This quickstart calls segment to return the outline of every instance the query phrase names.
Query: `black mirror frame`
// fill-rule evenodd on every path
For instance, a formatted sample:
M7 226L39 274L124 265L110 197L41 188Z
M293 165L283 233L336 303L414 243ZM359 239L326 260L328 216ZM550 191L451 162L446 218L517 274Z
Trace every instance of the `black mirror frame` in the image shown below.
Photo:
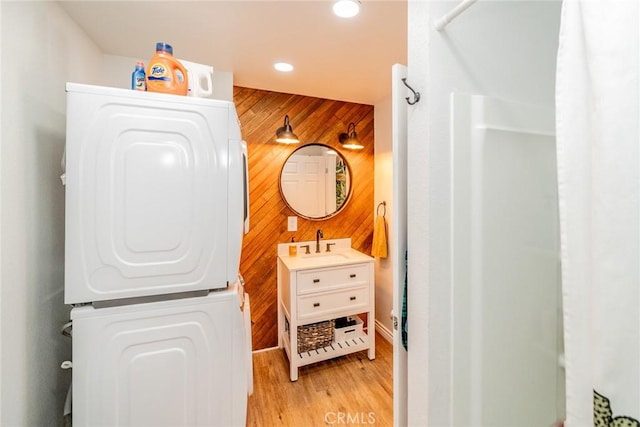
M351 167L346 158L340 151L335 148L325 144L316 142L303 145L298 147L292 152L287 157L282 165L278 179L278 185L281 198L287 207L296 215L302 218L314 221L320 221L332 218L344 210L352 196L353 192L353 183L352 181L353 175ZM282 188L282 174L285 166L290 158L297 152L302 149L311 146L320 146L326 148L326 149L335 151L344 162L349 178L349 186L345 200L339 208L331 214L320 217L311 217L301 213L291 206L291 204L287 201Z

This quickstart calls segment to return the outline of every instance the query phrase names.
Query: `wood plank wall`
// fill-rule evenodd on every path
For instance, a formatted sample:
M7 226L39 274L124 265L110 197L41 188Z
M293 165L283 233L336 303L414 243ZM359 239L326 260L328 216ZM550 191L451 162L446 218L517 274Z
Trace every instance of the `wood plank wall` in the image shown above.
M372 242L374 214L374 106L239 87L234 89L234 99L242 129L242 135L248 146L250 201L250 231L244 237L240 271L244 277L251 304L253 349L261 349L277 346L277 311L276 244L288 242L295 235L296 241L315 240L316 229L322 229L325 239L352 237L352 247L369 254ZM288 156L297 148L308 143L321 143L336 148L346 159L353 175L353 188L351 197L346 206L339 214L326 220L314 221L298 218L298 232L287 232L287 217L294 215L281 198L278 183L281 168ZM365 147L362 151L343 149L338 140L338 133L346 132L349 122L355 122L358 137ZM282 126L286 113L290 118L290 124L302 143L291 146L274 142L276 129Z

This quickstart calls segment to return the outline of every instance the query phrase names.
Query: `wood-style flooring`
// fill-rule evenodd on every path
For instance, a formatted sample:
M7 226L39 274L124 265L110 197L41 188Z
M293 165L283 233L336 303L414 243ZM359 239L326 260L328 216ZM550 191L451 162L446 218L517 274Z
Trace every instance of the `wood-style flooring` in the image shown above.
M258 427L284 426L299 427L307 427L333 425L360 425L393 426L392 345L376 333L376 359L372 361L368 359L366 350L323 362L306 366L299 369L299 379L295 382L290 382L288 361L284 350L278 349L255 353L253 357L254 369L254 392L248 401L247 426Z

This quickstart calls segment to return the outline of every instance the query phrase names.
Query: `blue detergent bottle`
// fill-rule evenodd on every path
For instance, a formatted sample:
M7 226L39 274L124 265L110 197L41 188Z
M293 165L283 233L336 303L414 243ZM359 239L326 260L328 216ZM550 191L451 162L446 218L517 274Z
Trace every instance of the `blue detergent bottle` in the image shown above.
M146 79L144 63L140 61L137 61L135 67L135 68L132 74L131 85L131 90L146 91Z

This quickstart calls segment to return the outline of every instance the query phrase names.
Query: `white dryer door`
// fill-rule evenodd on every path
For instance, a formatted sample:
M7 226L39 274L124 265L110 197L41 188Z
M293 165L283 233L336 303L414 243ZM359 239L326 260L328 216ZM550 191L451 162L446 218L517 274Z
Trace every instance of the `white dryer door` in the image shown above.
M66 206L65 303L77 303L183 292L224 287L236 277L242 231L240 225L233 228L234 234L228 233L228 216L236 209L241 222L241 201L228 206L229 140L239 138L234 106L231 102L68 84L66 167ZM235 254L228 250L229 240L234 240Z
M243 358L244 354L242 320L235 289L211 292L209 296L98 309L87 306L72 309L71 315L73 322L73 424L80 426L221 426L244 425L246 406L246 375Z

